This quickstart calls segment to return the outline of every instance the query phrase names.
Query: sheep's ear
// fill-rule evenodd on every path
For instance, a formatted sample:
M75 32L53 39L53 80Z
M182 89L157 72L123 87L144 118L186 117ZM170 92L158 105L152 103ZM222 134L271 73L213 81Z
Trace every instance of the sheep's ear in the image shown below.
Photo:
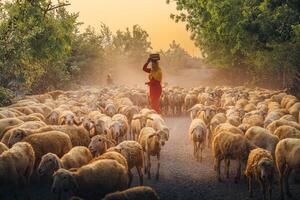
M79 121L79 123L75 117L74 120L74 124L78 126L80 126L82 123L82 121Z
M64 116L60 118L60 124L63 125L65 124L66 117Z

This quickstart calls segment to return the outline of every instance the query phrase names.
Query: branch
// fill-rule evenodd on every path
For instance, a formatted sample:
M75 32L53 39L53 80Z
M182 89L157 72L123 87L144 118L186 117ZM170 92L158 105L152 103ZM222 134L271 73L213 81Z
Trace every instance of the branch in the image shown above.
M59 9L57 8L68 6L72 4L69 3L64 3L57 5L53 6L49 6L46 10L46 12L56 9Z

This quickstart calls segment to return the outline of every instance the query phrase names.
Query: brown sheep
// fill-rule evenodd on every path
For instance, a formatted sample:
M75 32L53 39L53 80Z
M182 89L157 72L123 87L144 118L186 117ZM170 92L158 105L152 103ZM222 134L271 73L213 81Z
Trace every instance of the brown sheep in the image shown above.
M92 156L88 148L82 146L78 146L73 148L67 153L62 156L61 160L56 154L50 153L43 155L40 163L37 170L39 175L41 176L46 174L48 175L52 175L56 171L61 168L68 169L74 168L78 168L89 163L92 159Z
M297 129L293 127L285 125L279 127L275 130L274 135L278 136L279 139L282 140L286 138L296 138L300 139L300 130Z
M89 162L94 162L98 160L110 159L115 160L120 164L122 164L126 170L127 172L128 170L128 164L126 158L121 154L117 152L113 151L108 151L101 155L96 157Z
M265 200L266 198L266 189L268 190L269 200L271 200L272 192L273 179L275 171L275 167L273 158L270 152L266 150L259 148L257 148L253 150L249 153L247 164L245 171L245 174L248 179L248 186L250 197L253 197L252 180L254 178L256 178L260 185L262 189L263 199Z
M1 141L2 142L6 144L10 147L17 142L22 140L25 137L29 135L34 133L34 130L38 129L46 125L44 122L38 121L29 121L31 122L26 122L15 128L10 129L6 132L5 133Z
M29 184L30 178L32 174L34 166L35 160L35 153L32 147L29 143L23 142L19 142L21 143L16 144L10 149L8 150L3 152L0 156L0 185L4 185L8 184L12 186L17 186L21 184Z
M94 157L102 155L108 149L116 145L116 142L107 135L95 135L91 140L91 141L88 147Z
M22 120L15 118L7 118L3 119L0 119L0 139L2 139L3 135L3 131L8 127L14 126L17 125L24 123Z
M71 141L68 135L62 132L56 131L48 131L50 132L46 132L37 134L33 134L26 137L21 141L26 142L27 142L31 145L34 150L36 158L35 166L37 166L41 160L42 156L48 153L53 153L60 157L62 156L69 151L72 147Z
M298 169L300 165L300 158L299 154L300 150L300 139L291 138L287 138L280 141L277 145L275 153L276 163L277 169L279 173L281 199L284 199L284 190L285 188L285 193L290 197L292 196L289 189L289 185L288 182L290 174L293 169Z
M214 139L212 145L213 155L214 161L214 165L217 172L217 178L220 183L222 180L220 176L220 169L221 161L225 159L225 168L226 176L229 177L229 160L236 160L238 161L237 172L235 178L235 179L236 184L239 179L240 179L241 171L241 167L242 163L246 163L248 156L250 151L255 148L243 135L237 134L233 134L229 132L220 132Z
M262 127L254 126L247 130L247 131L245 134L245 136L250 142L258 147L265 149L271 152L274 157L276 145L279 142L279 138L275 135L273 135L270 131L263 128Z
M4 151L8 150L8 148L4 143L0 142L0 156Z
M107 194L113 192L126 189L128 184L128 177L127 172L123 165L119 164L116 160L104 159L106 160L98 160L71 171L64 169L59 169L53 176L54 180L52 186L52 192L59 195L59 198L69 196L75 193L81 197L86 197L91 199L91 196L96 196L102 198Z
M49 126L43 127L35 131L36 133L40 133L50 131L58 131L66 133L70 138L72 143L72 146L84 146L88 147L89 143L90 143L90 139L88 131L82 127L78 127L74 125L57 125L59 126L54 125L53 126Z
M141 131L139 136L138 141L141 145L143 149L143 150L146 154L147 160L145 167L145 173L147 172L149 180L151 177L151 172L150 174L151 166L151 162L150 157L152 156L156 156L157 158L157 166L156 177L157 181L159 178L160 158L161 145L160 141L160 137L161 137L159 133L155 131L152 127L144 127Z
M133 199L139 200L137 199L144 200L161 200L155 191L155 190L150 187L146 186L137 186L139 187L135 187L119 192L115 192L107 195L102 199L105 200L135 200Z
M283 125L286 125L291 126L298 129L299 131L300 129L300 124L299 124L296 122L290 121L279 119L280 120L276 120L272 122L272 123L267 126L267 129L271 131L273 134L277 128Z
M124 141L117 145L117 146L109 148L106 152L115 151L122 154L126 159L128 164L128 168L129 180L129 186L131 183L133 175L131 171L132 168L136 167L139 177L140 185L143 185L143 174L142 170L144 166L143 148L142 147L138 142L134 141Z

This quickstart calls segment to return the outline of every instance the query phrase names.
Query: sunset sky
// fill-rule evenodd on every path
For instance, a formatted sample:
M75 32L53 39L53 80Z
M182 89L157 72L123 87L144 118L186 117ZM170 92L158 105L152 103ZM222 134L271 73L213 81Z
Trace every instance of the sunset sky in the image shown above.
M138 24L149 33L154 51L161 49L167 49L170 43L174 40L179 43L191 54L195 56L199 55L199 50L194 45L190 38L190 34L185 29L185 25L182 23L176 23L169 17L171 13L176 13L176 4L167 5L165 0L68 0L72 5L67 8L73 12L79 12L80 14L79 20L85 24L84 27L91 25L95 27L99 26L101 21L102 22L109 26L113 32L120 29L123 30L127 27L131 27L136 24Z

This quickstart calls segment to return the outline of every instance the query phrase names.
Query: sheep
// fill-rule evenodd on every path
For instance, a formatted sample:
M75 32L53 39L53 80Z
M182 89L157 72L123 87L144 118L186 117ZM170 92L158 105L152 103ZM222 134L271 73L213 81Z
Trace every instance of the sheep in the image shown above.
M65 133L70 137L72 144L72 146L88 146L90 142L90 139L88 131L82 127L78 127L74 125L52 125L54 126L49 126L43 127L35 131L35 133L38 133L50 131L59 131Z
M212 147L214 161L214 165L216 172L217 170L217 179L220 183L222 180L220 176L220 169L221 161L225 159L225 168L226 176L228 179L229 175L229 160L236 160L238 161L237 172L235 178L235 184L240 179L241 171L241 167L242 163L246 163L248 156L249 152L253 149L255 148L243 135L237 134L233 134L229 132L223 132L219 133L213 140Z
M33 170L35 161L35 153L32 147L29 143L25 142L22 142L15 144L12 148L5 151L0 155L0 185L4 185L8 184L15 187L20 185L21 184L25 184L25 185L29 184L31 175L32 175Z
M252 114L247 113L244 117L242 121L242 123L247 124L249 124L251 126L258 126L263 127L264 125L264 117L263 115L259 113L258 115L258 113Z
M284 120L297 122L297 120L293 115L287 114L285 115L283 115L280 119Z
M157 158L157 163L156 180L160 179L159 178L160 158L161 145L160 140L160 134L151 127L144 127L141 131L139 136L138 141L141 145L143 149L144 152L146 153L147 161L144 169L147 174L149 179L151 178L151 174L150 172L151 166L151 162L150 157L152 156L156 156Z
M141 124L141 120L138 118L142 116L139 114L135 114L134 116L133 114L133 119L131 120L130 131L130 138L134 139L132 140L137 140L137 139L139 136L140 131L145 125L144 126Z
M96 136L92 137L91 141L88 147L94 157L98 156L104 153L108 149L116 145L116 142L107 135L94 135Z
M207 129L205 123L200 119L194 119L191 124L189 128L189 136L192 142L193 142L194 156L196 160L202 162L202 152L205 147L206 140L207 134ZM199 154L200 152L200 156L199 158Z
M273 157L269 151L259 148L255 148L257 149L252 150L249 155L245 171L245 175L248 179L248 188L250 196L251 197L253 197L252 180L255 177L259 183L261 187L264 200L266 199L266 189L268 190L268 194L269 198L267 199L271 200L272 192L273 179L275 171L275 167Z
M266 117L264 121L264 126L265 128L271 123L276 120L280 119L283 115L283 113L276 111L271 111L273 112L269 112Z
M281 199L285 199L284 194L285 193L286 193L288 197L292 197L292 195L289 188L289 184L288 182L290 174L293 169L298 169L300 165L300 158L299 154L300 150L300 139L291 138L287 138L282 140L277 144L275 152L276 164L277 169L279 173L280 185L280 189Z
M126 158L121 154L117 152L113 151L110 151L106 152L101 155L96 157L89 162L94 162L98 160L109 159L116 160L118 163L123 165L127 172L128 170L128 164ZM129 184L128 188L130 186Z
M36 159L35 160L35 166L37 167L43 155L47 154L48 153L53 153L60 157L62 156L69 151L72 147L71 141L68 135L62 132L56 131L48 131L50 132L46 132L37 134L33 134L26 137L22 140L20 141L24 142L28 142L31 145L34 150Z
M93 118L92 119L93 126L94 130L94 134L92 135L108 134L110 126L111 125L112 121L111 117L109 117L105 115L101 114L102 115L98 115Z
M22 120L15 118L6 118L4 119L0 119L0 139L2 139L3 135L3 131L8 127L18 125L24 123Z
M134 166L136 168L139 176L139 181L140 185L143 185L143 174L142 170L144 166L144 160L143 149L141 145L138 142L134 141L124 141L122 142L116 146L108 149L107 152L114 151L115 151L122 154L126 159L128 164L129 184L130 185L132 181L133 174L132 174L131 170Z
M39 175L41 176L46 174L51 176L55 173L54 172L61 168L68 169L74 168L78 168L89 163L92 159L93 158L88 148L82 146L78 146L73 148L67 153L62 156L61 160L57 155L52 153L48 153L42 156L41 161L37 169Z
M59 124L62 125L66 124L69 125L79 125L79 121L78 123L77 120L75 118L75 114L71 111L67 111L69 110L65 111L64 111L59 114Z
M234 126L229 123L221 123L223 124L219 124L215 129L212 135L212 139L217 135L222 132L225 131L227 131L234 134L238 134L242 135L244 134L242 130L237 127Z
M112 121L110 125L110 130L114 140L118 143L120 143L127 135L128 129L129 127L127 119L125 115L119 114L117 114L112 117Z
M209 147L212 141L212 134L214 133L215 129L218 125L226 122L226 115L223 113L218 113L214 116L213 116L210 122L209 129L210 129L210 133L208 139L208 141Z
M145 200L161 200L155 191L155 190L150 187L146 186L137 186L139 187L134 187L126 190L124 191L111 193L107 195L102 199L105 200L132 200L136 199L136 200L140 199Z
M286 125L291 126L298 129L299 131L300 129L300 124L299 124L296 122L290 121L279 119L280 120L276 120L272 122L272 123L267 126L267 129L271 131L273 134L277 128L283 125Z
M298 102L294 104L288 109L289 113L290 114L294 116L297 120L298 122L298 118L300 109L300 102Z
M39 121L33 121L31 122L26 122L17 127L13 127L5 132L3 137L1 141L9 146L11 146L22 139L26 136L35 132L33 131L47 125L43 122Z
M8 148L4 143L0 142L0 156L4 151L8 150Z
M92 196L103 197L107 194L113 192L126 189L128 184L128 177L127 172L123 165L119 164L116 160L106 159L104 160L98 160L71 171L64 169L60 169L54 173L53 177L52 192L59 195L59 197L65 196L65 195L69 196L75 193L76 194L81 197L90 197Z
M167 127L165 122L159 114L151 114L147 116L146 126L148 127L152 127L155 130L160 132L157 133L159 133L161 137L161 142L163 146L169 138L169 128Z
M111 103L107 104L104 110L105 110L106 115L111 116L109 117L113 117L116 113L117 111L115 105Z
M276 145L279 141L279 138L275 135L274 135L269 131L261 127L255 126L247 130L246 134L245 132L245 137L253 144L259 147L267 150L271 152L274 157Z
M278 136L279 139L282 140L286 138L296 138L300 139L300 130L293 127L286 125L284 125L279 127L275 130L274 135Z
M195 119L198 113L198 112L202 110L204 106L201 104L195 104L193 107L186 111L189 112L190 112L190 116L192 120Z

